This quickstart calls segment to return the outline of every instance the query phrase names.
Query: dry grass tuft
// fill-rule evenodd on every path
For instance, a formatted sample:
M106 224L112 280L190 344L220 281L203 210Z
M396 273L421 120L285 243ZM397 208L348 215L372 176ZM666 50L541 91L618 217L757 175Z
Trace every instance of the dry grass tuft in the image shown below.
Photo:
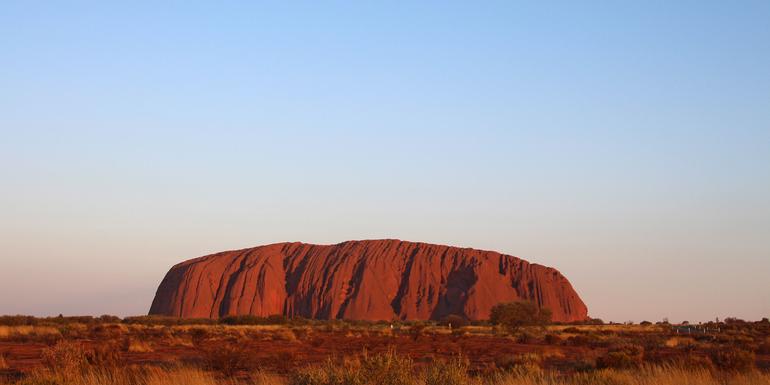
M137 340L133 338L128 338L125 342L125 349L127 352L138 353L146 353L153 352L154 350L151 344L145 341Z
M670 367L647 367L636 370L620 370L610 369L564 377L549 373L539 373L522 375L515 373L498 375L489 381L487 385L591 385L596 384L619 385L770 385L770 375L757 372L735 375L715 374L711 371L702 369L692 370L684 368Z
M256 372L250 376L250 380L253 385L285 385L286 381L281 377L261 372Z
M686 346L695 344L695 340L693 338L687 337L671 337L665 341L664 345L671 348L679 346L684 345Z
M199 369L191 368L178 368L173 370L156 370L150 371L145 379L144 385L214 385L218 384L212 374L203 371Z
M294 331L290 329L278 329L274 334L274 338L278 340L291 342L296 341L297 341L297 337Z
M231 376L241 371L247 371L253 369L255 365L251 352L242 344L237 341L216 341L210 345L200 348L202 354L208 368L221 373L226 376Z
M54 374L66 378L73 378L84 371L88 364L85 351L80 344L73 342L61 341L53 346L43 350L42 355L43 364Z
M29 338L48 338L53 337L57 338L61 337L61 333L58 328L47 326L38 326L22 325L20 326L0 326L0 340L5 339L14 339L26 337Z
M222 377L197 368L182 367L166 368L157 367L97 369L91 368L76 376L68 377L48 371L38 371L15 383L0 381L3 385L248 385L342 385L595 385L770 385L770 374L757 371L730 374L700 369L691 369L667 366L647 366L632 370L609 369L566 376L544 371L527 372L523 371L500 372L490 377L469 377L467 362L461 359L435 363L419 373L415 373L411 360L389 353L364 358L359 361L339 364L329 361L324 365L298 372L287 381L279 377L259 372L240 377L226 376Z

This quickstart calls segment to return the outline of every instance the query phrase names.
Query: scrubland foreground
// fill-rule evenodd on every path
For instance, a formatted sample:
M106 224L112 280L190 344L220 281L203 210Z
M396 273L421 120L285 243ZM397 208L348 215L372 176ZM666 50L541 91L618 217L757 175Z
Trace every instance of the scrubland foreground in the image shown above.
M483 324L469 325L433 323L376 323L242 318L217 321L165 319L144 317L121 320L113 317L91 317L36 319L29 317L0 317L0 384L107 384L178 384L397 385L618 384L770 384L770 321L746 322L737 320L694 327L662 324L628 325L557 325L503 329Z

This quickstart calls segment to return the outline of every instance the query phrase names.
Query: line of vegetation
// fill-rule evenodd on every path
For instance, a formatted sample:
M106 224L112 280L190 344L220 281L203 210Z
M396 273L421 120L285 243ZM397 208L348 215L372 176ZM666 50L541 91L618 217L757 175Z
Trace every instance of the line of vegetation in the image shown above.
M731 318L700 330L721 330L717 333L681 334L682 329L665 324L628 325L556 324L550 322L550 312L528 303L508 303L495 306L488 321L472 323L460 316L451 315L439 321L424 322L317 320L246 316L228 317L217 320L187 320L170 317L50 317L6 316L0 319L0 361L0 384L38 385L47 384L194 384L198 381L214 384L284 384L288 385L445 384L472 385L539 384L545 385L632 384L654 384L667 375L683 384L745 384L739 381L766 381L770 351L770 321L749 322ZM335 347L350 341L380 350L410 343L412 350L374 354L348 350L344 357L334 357ZM17 369L19 363L31 358L9 348L13 343L35 344L38 369L22 375ZM449 345L457 347L468 346L479 355L446 359L461 350L440 354L414 353L427 346L437 350ZM318 365L304 366L319 360L308 360L304 349L326 350L333 343L330 360ZM148 356L163 358L170 348L183 353L146 365ZM498 353L488 354L477 346L495 345ZM15 373L16 377L2 380L4 373ZM267 352L264 346L277 347L277 352ZM515 345L517 349L509 350L507 344Z
M423 367L417 367L409 357L390 352L343 360L329 360L321 364L307 367L283 377L255 370L235 376L233 372L214 372L202 367L176 366L166 367L149 365L139 366L125 366L114 356L104 352L85 351L75 344L62 344L46 353L46 369L37 370L18 380L0 380L1 385L216 385L220 384L239 385L593 385L675 385L686 384L709 385L770 385L770 374L757 371L729 372L693 367L670 365L654 366L646 365L630 369L608 369L564 375L544 370L530 362L525 361L486 375L475 375L469 371L469 359L459 356L450 360L438 361Z

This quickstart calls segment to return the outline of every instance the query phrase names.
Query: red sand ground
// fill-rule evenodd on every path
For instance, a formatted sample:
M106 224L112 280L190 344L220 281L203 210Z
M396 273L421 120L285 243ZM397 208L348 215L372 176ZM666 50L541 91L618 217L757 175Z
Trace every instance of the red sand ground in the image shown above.
M498 358L523 353L544 353L546 358L544 362L546 368L568 370L570 363L602 354L605 349L591 349L584 347L521 344L513 343L509 338L477 335L456 336L444 334L421 335L417 339L407 335L385 336L351 336L343 332L316 332L310 336L292 341L285 341L249 339L246 345L260 368L274 373L285 373L304 366L321 363L330 357L353 357L366 351L370 353L384 352L390 349L413 358L418 365L438 359L447 359L455 357L460 353L471 361L472 369L479 371L490 369ZM124 352L123 357L127 364L202 363L201 351L193 347L179 346L157 346L153 352L142 353ZM0 342L0 354L5 354L9 368L0 372L7 374L29 371L42 365L41 354L46 345L39 343ZM761 368L770 368L770 355L757 355L757 365ZM80 340L87 346L101 343L93 340ZM675 349L669 349L663 352L676 353Z

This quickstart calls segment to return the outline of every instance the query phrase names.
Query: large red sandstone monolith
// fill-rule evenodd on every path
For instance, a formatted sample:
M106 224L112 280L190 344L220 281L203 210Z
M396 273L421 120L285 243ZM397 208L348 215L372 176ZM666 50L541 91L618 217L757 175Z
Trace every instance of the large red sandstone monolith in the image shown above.
M248 315L265 316L278 314L320 319L382 320L415 320L440 319L453 314L475 320L488 318L491 307L500 302L527 300L552 310L554 321L577 321L587 319L587 308L569 282L559 271L496 252L394 240L348 241L334 245L316 245L300 243L281 243L234 251L228 251L185 261L171 268L159 286L149 314L193 318L218 318L230 315Z

